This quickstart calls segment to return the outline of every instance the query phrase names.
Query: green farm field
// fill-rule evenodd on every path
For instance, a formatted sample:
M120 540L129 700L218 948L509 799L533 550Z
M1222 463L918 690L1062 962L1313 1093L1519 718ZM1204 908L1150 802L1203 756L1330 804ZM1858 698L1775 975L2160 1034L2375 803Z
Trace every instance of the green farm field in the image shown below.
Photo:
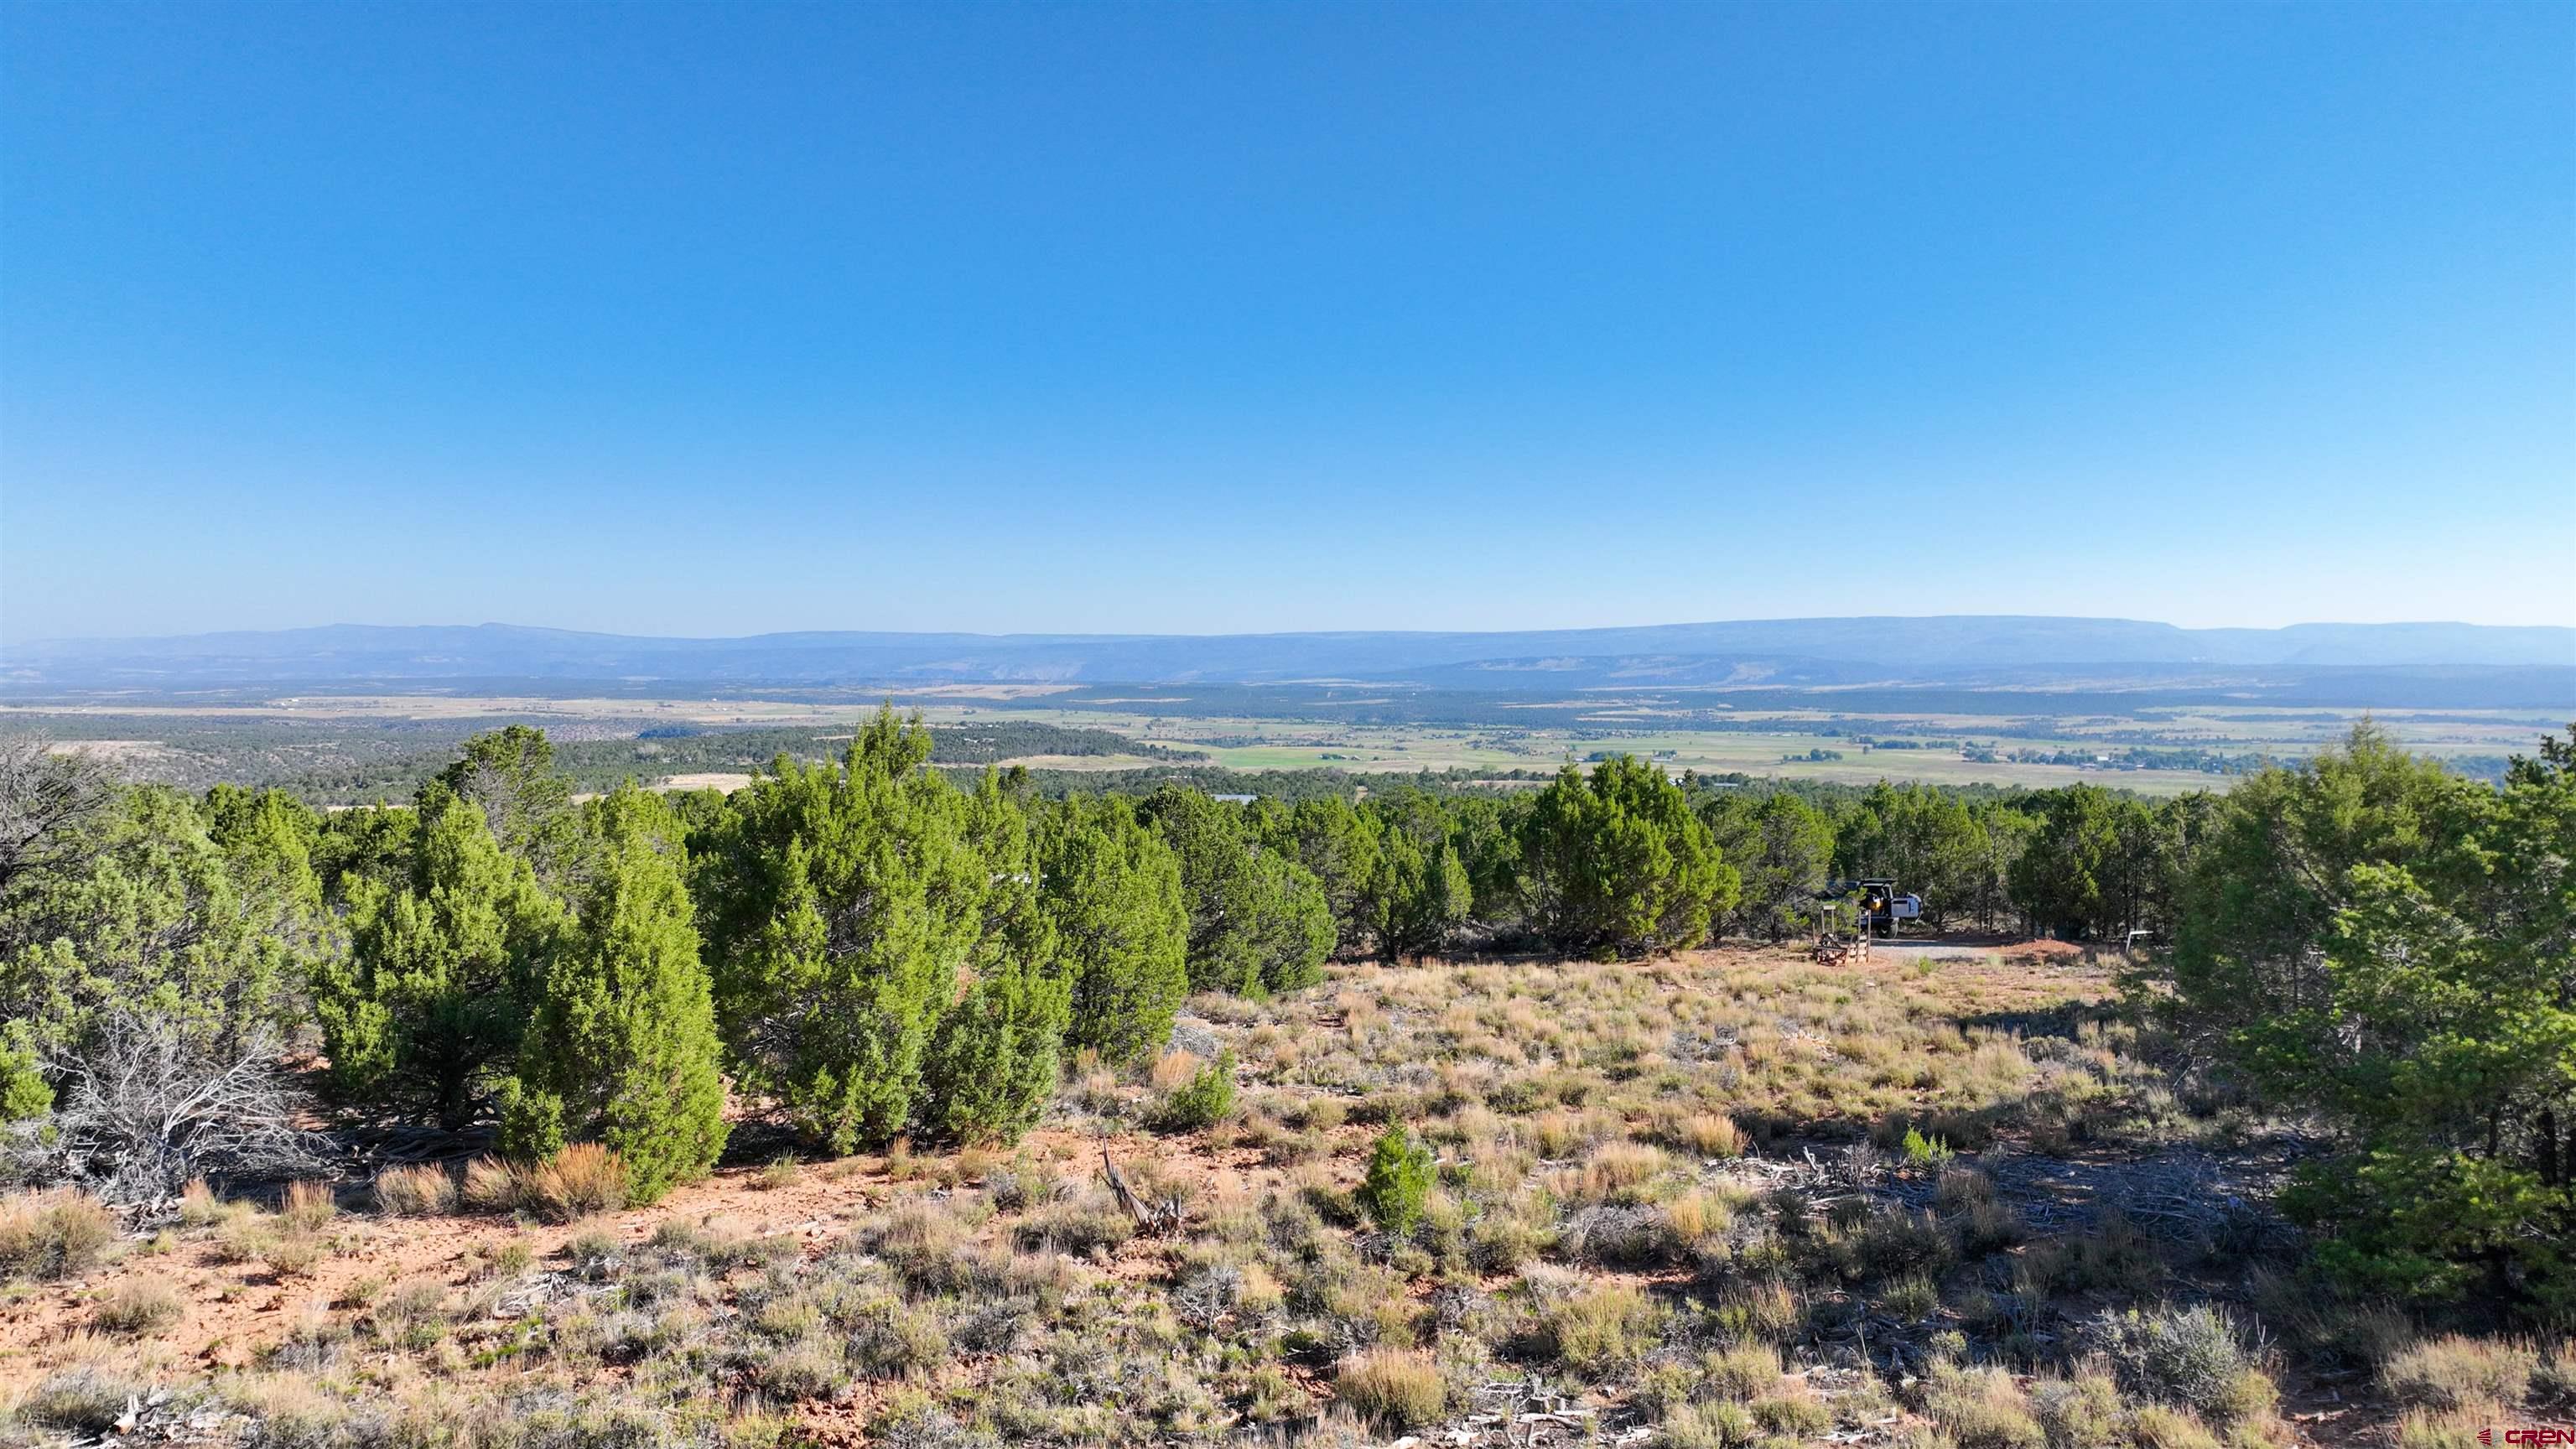
M1760 713L1644 707L1616 699L1535 707L1498 699L1468 723L1389 723L1140 709L1112 700L1060 706L1045 685L895 694L894 703L954 732L1010 722L1113 734L1136 742L1136 752L1032 753L999 761L1041 770L1116 771L1183 761L1248 772L1335 769L1353 773L1489 772L1498 780L1551 773L1561 762L1631 752L1669 769L1867 784L1881 780L2049 787L2089 779L2155 796L2226 787L2236 772L2267 758L2295 762L2343 735L2363 712L2319 709L2144 709L2127 714L1972 716L1786 710ZM414 749L510 720L538 724L561 739L611 740L676 730L815 729L818 740L873 713L880 701L377 695L220 704L114 702L0 709L0 732L75 741L114 755L130 775L183 781L211 769L233 779L260 772L244 762L302 752ZM2554 722L2532 711L2394 711L2371 716L2409 749L2447 759L2469 774L2488 774ZM672 766L672 783L703 783L683 767Z

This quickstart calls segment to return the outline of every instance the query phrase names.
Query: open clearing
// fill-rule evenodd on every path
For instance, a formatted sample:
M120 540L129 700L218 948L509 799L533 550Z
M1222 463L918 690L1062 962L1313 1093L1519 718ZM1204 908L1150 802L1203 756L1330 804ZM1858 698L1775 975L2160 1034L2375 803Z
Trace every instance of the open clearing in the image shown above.
M887 1153L798 1163L760 1123L741 1124L727 1166L654 1206L563 1224L480 1213L383 1217L362 1183L341 1184L338 1214L297 1225L248 1203L196 1205L190 1223L118 1242L105 1266L56 1286L20 1286L0 1309L0 1385L20 1393L64 1378L167 1394L162 1420L418 1414L465 1422L537 1401L580 1415L594 1386L700 1413L786 1415L816 1442L909 1441L924 1414L1059 1442L1199 1442L1251 1425L1323 1422L1353 1436L1462 1432L1508 1399L1612 1438L1736 1406L1774 1442L1886 1443L2008 1409L2067 1369L2089 1325L2113 1307L2217 1299L2250 1316L2288 1312L2242 1265L2290 1241L2267 1202L2298 1142L2211 1100L2109 1009L2110 971L2067 947L2039 943L1827 972L1790 950L1730 949L1629 966L1511 961L1337 968L1326 985L1273 1003L1199 997L1167 1058L1133 1074L1078 1069L1042 1126L1010 1152ZM2236 1405L2238 1443L2346 1442L2376 1435L2395 1415L2361 1380L2284 1371L2281 1407ZM1401 1239L1377 1231L1354 1201L1372 1141L1389 1120L1412 1127L1438 1154L1426 1225ZM1242 1096L1214 1127L1154 1131L1173 1087L1229 1052ZM1177 1229L1140 1233L1103 1187L1104 1156L1149 1200L1178 1204ZM2002 1368L1972 1381L1942 1367L1945 1339ZM1956 1158L1891 1151L1911 1125Z

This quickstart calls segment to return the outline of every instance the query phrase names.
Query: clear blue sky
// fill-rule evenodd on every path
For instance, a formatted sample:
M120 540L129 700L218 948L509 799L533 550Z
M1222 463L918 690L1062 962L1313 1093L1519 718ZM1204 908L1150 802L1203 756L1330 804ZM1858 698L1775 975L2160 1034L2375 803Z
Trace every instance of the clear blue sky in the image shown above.
M2576 623L2576 5L844 5L0 4L0 637L481 620L698 635L790 628L1205 631L1310 627L1526 627L1869 612L2122 614L2198 625L2401 619Z

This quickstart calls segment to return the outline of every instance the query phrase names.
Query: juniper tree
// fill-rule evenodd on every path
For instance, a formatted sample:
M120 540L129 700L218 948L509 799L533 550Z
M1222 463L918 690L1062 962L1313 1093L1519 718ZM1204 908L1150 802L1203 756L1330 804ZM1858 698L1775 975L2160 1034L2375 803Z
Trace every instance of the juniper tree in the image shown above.
M2078 784L2052 793L2046 800L2037 829L2014 864L2009 877L2013 900L2039 928L2070 937L2107 937L2125 933L2131 925L2140 862L2134 858L2145 833L2144 806L2098 787Z
M1720 794L1703 813L1722 855L1739 869L1740 891L1735 917L1745 932L1776 942L1804 927L1812 915L1814 894L1827 884L1835 842L1834 827L1825 815L1796 794L1777 790L1756 798L1739 791Z
M335 1088L344 1098L428 1114L449 1128L463 1127L483 1108L487 1092L509 1068L525 1029L534 984L566 923L562 905L539 886L529 862L506 854L476 806L435 785L427 791L407 881L397 888L361 878L351 888L351 950L344 959L326 959L314 974L313 997Z
M1111 799L1091 806L1067 805L1051 812L1041 823L1038 855L1042 900L1053 922L1071 996L1066 1040L1069 1050L1090 1049L1111 1064L1131 1064L1159 1052L1168 1041L1178 1009L1188 993L1188 913L1183 901L1179 861L1158 835L1141 824L1124 800Z
M1070 1010L1070 985L1056 953L1056 931L1038 882L1039 865L1025 814L1002 790L997 773L988 768L976 793L965 802L966 842L980 864L985 886L978 908L979 928L964 966L969 983L938 1024L925 1067L925 1097L918 1115L926 1128L950 1141L1014 1140L1037 1120L1054 1088Z
M1263 844L1305 867L1315 877L1335 925L1339 948L1352 952L1368 940L1373 927L1373 886L1380 876L1379 831L1374 822L1338 795L1301 801L1288 809L1267 812L1260 820L1257 834Z
M579 833L569 780L554 769L554 748L541 729L516 724L466 740L458 760L446 767L432 784L480 807L491 830L507 852L530 863L550 884L565 867Z
M1467 873L1471 904L1478 920L1488 928L1506 934L1514 934L1524 925L1525 903L1522 874L1520 823L1533 803L1527 795L1503 800L1465 795L1445 802L1451 844Z
M1732 905L1739 883L1681 790L1654 768L1624 754L1599 763L1589 777L1570 762L1537 797L1521 825L1522 860L1533 925L1560 950L1606 959L1625 953L1656 953L1696 945L1708 937L1713 916Z
M743 791L717 823L701 866L718 1019L743 1082L775 1096L804 1135L839 1152L888 1141L911 1123L932 1032L955 996L959 970L982 933L981 908L988 881L967 835L962 801L941 775L924 770L931 744L927 728L883 710L857 734L840 764L807 766L785 756Z
M2538 758L2514 761L2501 792L2408 756L2368 725L2296 770L2266 770L2231 791L2195 867L2171 966L2174 1022L2272 1101L2319 1112L2334 1131L2328 1154L2303 1168L2284 1204L2322 1237L2328 1265L2369 1287L2434 1300L2471 1296L2545 1315L2576 1310L2576 1041L2576 748L2546 739Z
M1437 800L1409 788L1372 803L1366 815L1375 837L1375 866L1365 894L1366 922L1380 956L1389 961L1439 952L1471 913L1472 895L1466 868L1450 841L1447 820Z
M331 812L323 818L312 845L312 863L327 900L344 905L354 882L363 879L391 885L405 878L420 817L414 809L382 804Z
M717 1159L727 1134L711 994L683 876L682 831L666 804L629 784L583 811L589 869L578 919L545 964L515 1085L504 1111L504 1149L533 1158L568 1140L602 1142L623 1157L633 1200L650 1203L675 1183L701 1176Z
M1188 966L1192 988L1258 995L1314 984L1337 939L1331 912L1320 884L1309 870L1256 840L1241 810L1196 790L1168 785L1151 795L1140 808L1178 857L1190 923Z
M10 920L14 894L24 886L47 875L77 869L98 837L91 827L110 808L115 796L115 774L100 755L86 751L59 752L43 739L21 738L0 741L0 924Z
M178 1032L190 1045L221 1053L286 1021L297 981L319 948L315 885L295 847L294 833L247 832L229 849L209 832L202 807L164 786L119 788L24 844L26 857L46 862L15 877L0 911L0 1019L0 1055L9 1063L0 1090L21 1111L43 1100L40 1082L61 1085L67 1061L92 1049L106 1015L115 1011Z

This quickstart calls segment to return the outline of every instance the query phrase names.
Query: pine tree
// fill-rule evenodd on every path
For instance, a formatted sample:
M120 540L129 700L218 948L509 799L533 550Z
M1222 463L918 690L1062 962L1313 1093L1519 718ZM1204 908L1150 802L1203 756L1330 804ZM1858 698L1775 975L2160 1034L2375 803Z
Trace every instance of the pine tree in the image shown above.
M1365 1176L1356 1196L1363 1209L1386 1232L1399 1236L1409 1233L1424 1215L1434 1177L1434 1160L1429 1150L1415 1142L1401 1123L1390 1123L1374 1144Z
M569 780L553 769L553 746L539 727L514 725L466 740L459 759L448 766L432 784L480 807L492 832L509 854L526 861L550 884L566 866L580 832Z
M633 1200L651 1202L675 1183L703 1175L721 1151L727 1133L711 996L683 875L680 824L661 800L628 784L589 809L589 879L577 926L547 962L514 1093L504 1110L505 1146L517 1155L539 1157L566 1141L599 1141L623 1157Z

